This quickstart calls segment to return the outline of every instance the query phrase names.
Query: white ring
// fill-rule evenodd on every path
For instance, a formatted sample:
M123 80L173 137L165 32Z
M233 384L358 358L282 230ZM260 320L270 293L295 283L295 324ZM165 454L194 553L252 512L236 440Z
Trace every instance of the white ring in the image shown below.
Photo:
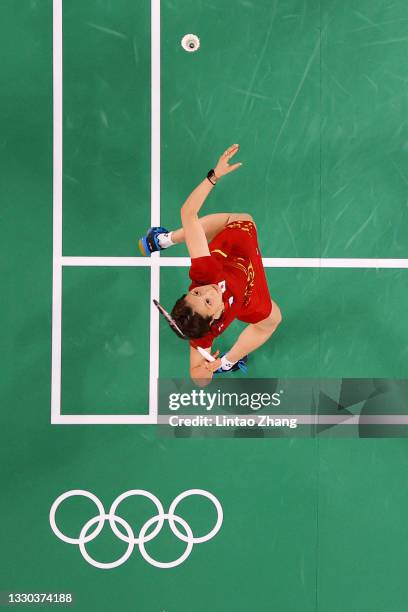
M187 535L187 538L182 538L187 542L187 546L183 554L177 559L171 562L160 562L152 558L145 549L144 544L145 540L144 535L149 528L159 517L153 517L144 524L139 535L139 549L144 559L153 566L164 569L176 567L185 561L192 551L194 540L192 530L186 521L179 516L173 515L172 520L180 523L186 531ZM170 520L168 514L164 514L163 518L166 518Z
M187 537L178 530L174 523L173 518L177 505L185 498L191 495L198 495L206 497L212 501L215 506L217 513L217 520L215 525L211 531L204 536L193 538L193 543L201 543L209 540L214 537L221 527L223 520L223 512L222 507L218 499L211 493L205 490L199 489L190 489L179 494L172 502L169 509L168 515L169 524L174 534L182 540L188 542Z
M85 490L71 490L62 494L55 500L50 509L49 519L51 527L56 536L67 543L74 544L79 544L80 540L76 538L71 538L62 533L56 525L55 514L60 504L66 499L72 496L83 496L92 500L97 506L99 513L99 523L94 532L93 532L86 537L84 541L88 542L96 538L102 530L104 522L103 516L105 512L104 506L97 496Z
M99 562L93 559L86 550L85 545L86 537L83 536L92 524L99 520L100 517L95 517L89 520L83 527L80 534L79 548L84 559L93 566L102 569L112 569L119 566L125 562L126 562L132 553L134 548L133 536L134 536L133 532L129 524L125 520L118 516L112 517L109 515L103 514L102 518L104 524L106 520L112 518L123 526L129 535L129 540L128 547L124 554L120 558L115 561L107 563Z
M123 541L128 542L130 540L117 529L115 520L111 521L111 515L116 515L116 511L120 503L130 496L144 496L151 500L155 505L158 512L156 516L160 518L157 522L157 526L143 541L149 541L155 537L162 529L164 522L164 509L159 499L153 494L148 491L139 489L130 490L117 497L112 504L109 513L109 520L113 533ZM140 533L138 538L134 537L134 533L132 531L134 544L139 544Z
M97 496L85 490L70 490L59 496L52 505L49 514L50 526L59 539L71 544L78 544L83 557L89 564L101 569L110 569L120 566L129 558L133 551L135 544L139 545L140 553L147 562L156 567L163 568L170 568L178 566L185 561L190 554L194 543L202 543L214 537L221 527L223 520L223 511L219 500L211 493L202 489L190 489L178 495L171 503L168 514L164 513L163 507L159 499L150 492L140 489L131 490L122 494L112 503L109 513L105 513L104 506ZM86 497L95 502L100 514L88 520L81 530L78 538L71 538L62 533L56 524L55 517L58 507L65 499L76 495ZM192 530L188 523L175 513L177 505L184 499L191 495L199 495L207 498L214 504L217 514L216 524L208 534L200 537L194 537ZM99 562L93 559L86 550L85 544L96 538L103 528L107 519L114 534L122 540L128 543L127 549L123 555L115 561L108 563ZM162 528L165 519L169 520L169 525L174 535L187 544L186 549L179 558L171 562L160 562L155 560L146 552L145 543L153 539ZM129 523L117 515L116 511L120 503L129 496L145 496L154 503L158 511L157 515L146 521L140 531L137 539ZM127 533L127 537L116 527L116 522L120 523ZM183 535L177 527L176 522L183 527L187 535ZM150 534L146 536L147 531L155 522L157 525ZM88 530L97 522L97 525L93 532L86 535Z

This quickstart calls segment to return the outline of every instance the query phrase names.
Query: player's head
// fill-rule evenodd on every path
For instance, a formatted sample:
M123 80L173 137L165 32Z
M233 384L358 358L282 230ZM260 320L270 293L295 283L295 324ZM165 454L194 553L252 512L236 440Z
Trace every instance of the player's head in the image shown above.
M178 299L172 310L171 315L185 335L191 338L200 338L206 335L210 330L211 324L222 315L224 307L221 292L217 285L202 285L191 290Z

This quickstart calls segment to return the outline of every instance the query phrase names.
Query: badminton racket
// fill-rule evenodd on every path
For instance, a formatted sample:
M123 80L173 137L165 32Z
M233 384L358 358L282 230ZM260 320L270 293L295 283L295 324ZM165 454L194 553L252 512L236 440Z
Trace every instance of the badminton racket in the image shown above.
M153 299L153 302L158 309L160 313L164 316L170 326L176 333L180 338L185 339L189 339L182 331L174 319L157 300Z

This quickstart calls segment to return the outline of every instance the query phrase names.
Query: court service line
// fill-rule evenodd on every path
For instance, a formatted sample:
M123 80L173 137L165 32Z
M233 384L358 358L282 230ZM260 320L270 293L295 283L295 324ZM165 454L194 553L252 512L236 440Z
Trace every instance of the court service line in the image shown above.
M51 376L51 423L55 423L60 415L61 393L61 331L62 309L62 190L63 148L62 144L63 132L62 114L63 110L62 87L63 70L62 55L62 0L53 0L53 265L52 288L52 341Z
M160 0L151 0L151 226L160 226L160 180L161 176L160 159L161 129L160 116L161 103L160 52ZM153 305L152 299L159 299L160 285L160 256L157 252L150 259L151 273L150 304L150 341L149 372L149 418L155 421L157 417L158 407L157 386L158 388L159 364L159 343L159 311Z
M408 425L408 415L383 414L369 415L336 415L314 414L281 414L259 415L255 413L249 414L240 414L238 418L247 421L254 421L258 424L266 416L276 419L296 419L298 425L361 425L365 424L370 425ZM174 427L171 423L170 419L175 416L174 415L159 415L157 421L158 424L166 425ZM186 418L191 418L203 415L201 414L177 414L176 418L180 421ZM216 416L224 416L228 418L233 418L239 415L222 413L221 415L207 415L211 419L215 420ZM285 426L280 426L281 429Z
M70 425L126 425L130 424L143 425L148 424L150 425L157 424L157 417L152 415L116 414L108 414L104 415L98 414L63 414L65 415L59 414L53 422L53 424Z
M263 258L263 264L265 268L352 268L368 269L373 268L408 269L408 259L378 258ZM138 257L70 257L66 256L61 258L62 266L88 266L147 267L151 266L157 275L159 267L188 267L192 264L190 257L159 257L157 253L148 258ZM152 209L152 225L158 225L160 213L157 209L157 202L156 209ZM155 279L158 291L159 278ZM152 296L158 298L158 292Z

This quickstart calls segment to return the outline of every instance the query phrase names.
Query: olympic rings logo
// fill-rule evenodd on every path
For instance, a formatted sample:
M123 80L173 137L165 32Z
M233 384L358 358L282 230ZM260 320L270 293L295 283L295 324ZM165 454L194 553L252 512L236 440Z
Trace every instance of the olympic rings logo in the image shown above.
M117 497L112 504L108 513L106 513L103 505L97 496L86 490L77 489L68 491L59 496L52 504L49 516L50 525L55 535L64 542L78 545L83 558L90 564L101 569L112 569L125 563L131 555L135 546L138 545L142 557L150 564L156 567L164 569L176 567L185 561L191 553L193 545L205 542L213 538L220 530L223 520L223 511L219 500L211 493L202 489L192 489L182 492L173 500L166 514L159 499L148 491L140 489L129 490ZM72 538L65 535L56 524L55 514L60 504L68 498L76 496L86 497L94 502L100 514L88 520L83 526L78 538ZM194 494L208 498L215 506L217 513L217 519L213 528L205 536L195 537L188 523L175 513L178 504L184 499ZM109 563L100 562L92 558L86 548L86 544L95 539L101 532L107 519L113 532L117 537L128 545L124 554L116 560ZM187 544L182 555L174 561L168 562L158 561L150 556L146 550L145 544L155 538L161 530L166 519L174 535ZM136 538L129 523L116 514L119 506L125 499L132 496L143 496L152 501L158 513L145 522ZM126 535L118 529L117 523L125 530ZM149 535L148 530L154 525L156 525ZM185 533L181 532L177 526L181 527Z

